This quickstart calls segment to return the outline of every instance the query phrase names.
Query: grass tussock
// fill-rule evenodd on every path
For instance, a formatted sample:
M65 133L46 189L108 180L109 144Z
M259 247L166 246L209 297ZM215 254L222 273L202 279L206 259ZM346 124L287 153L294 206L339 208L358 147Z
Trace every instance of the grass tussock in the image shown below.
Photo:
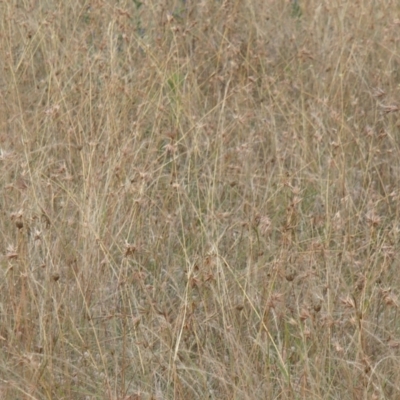
M400 399L399 247L400 231L400 134L399 130L400 84L400 4L396 1L300 1L246 0L20 1L0 3L0 254L0 399L114 399Z

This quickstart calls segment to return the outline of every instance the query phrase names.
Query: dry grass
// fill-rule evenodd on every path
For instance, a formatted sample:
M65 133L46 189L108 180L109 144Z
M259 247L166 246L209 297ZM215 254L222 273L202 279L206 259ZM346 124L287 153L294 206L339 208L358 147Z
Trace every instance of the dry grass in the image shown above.
M188 0L96 1L12 0L0 3L0 186L0 233L0 399L137 399L400 399L400 325L398 321L400 212L399 108L400 104L400 5L398 1L300 0L298 4L289 1L257 0Z

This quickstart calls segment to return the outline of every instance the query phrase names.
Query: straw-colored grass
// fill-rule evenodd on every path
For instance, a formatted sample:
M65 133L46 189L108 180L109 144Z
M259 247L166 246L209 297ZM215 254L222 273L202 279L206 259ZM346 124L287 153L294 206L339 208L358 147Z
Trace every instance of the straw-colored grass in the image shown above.
M375 1L315 0L284 1L264 0L92 0L11 0L0 3L0 399L4 400L29 399L119 400L182 399L400 399L399 245L400 233L400 111L400 3L396 0Z

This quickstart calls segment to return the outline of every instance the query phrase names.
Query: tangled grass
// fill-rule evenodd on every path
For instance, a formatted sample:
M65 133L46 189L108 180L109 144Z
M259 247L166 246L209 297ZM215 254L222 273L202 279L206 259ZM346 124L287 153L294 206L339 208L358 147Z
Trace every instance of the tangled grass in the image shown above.
M400 101L399 1L369 1L177 0L9 1L0 3L0 234L0 399L137 399L400 399L399 253L400 211L399 105Z

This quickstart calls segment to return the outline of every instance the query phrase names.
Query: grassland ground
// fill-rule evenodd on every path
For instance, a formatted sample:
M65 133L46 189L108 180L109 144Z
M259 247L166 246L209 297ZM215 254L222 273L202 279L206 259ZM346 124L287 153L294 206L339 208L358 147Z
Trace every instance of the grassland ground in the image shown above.
M6 400L27 399L122 400L179 399L330 399L400 399L399 245L400 231L400 142L399 119L400 95L400 3L396 1L301 0L297 1L251 0L132 0L69 0L9 0L0 4L0 398Z

